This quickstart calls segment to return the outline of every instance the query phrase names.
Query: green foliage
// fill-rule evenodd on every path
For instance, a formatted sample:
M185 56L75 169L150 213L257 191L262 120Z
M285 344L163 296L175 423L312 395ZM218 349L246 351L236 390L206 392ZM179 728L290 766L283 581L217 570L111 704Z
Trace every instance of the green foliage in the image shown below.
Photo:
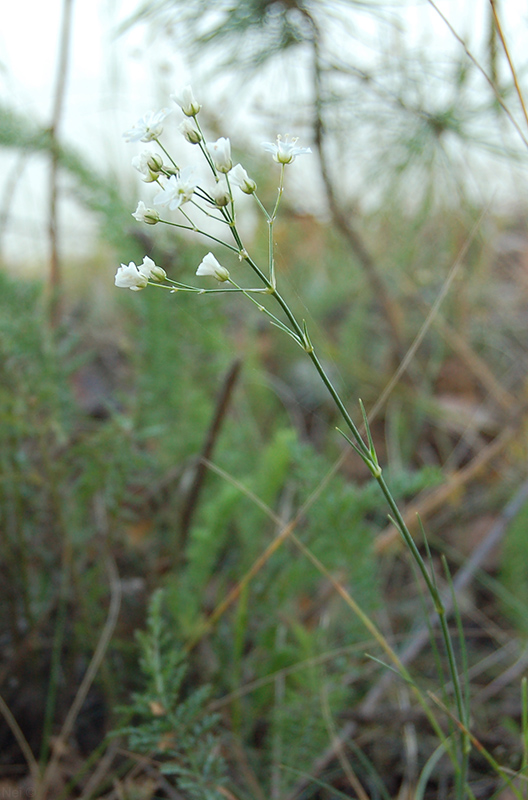
M232 65L234 60L243 60L245 69L256 69L263 66L273 57L310 39L311 27L303 2L282 3L275 0L247 0L235 3L219 3L215 15L210 15L211 6L203 0L194 0L185 6L173 0L158 0L141 6L123 27L127 27L145 19L155 19L162 20L168 16L177 14L180 27L185 32L186 46L198 50L211 43L221 46L224 54L223 65ZM244 36L246 45L243 52L238 46L240 36ZM298 14L290 13L297 8Z
M1 633L16 647L25 632L43 624L51 642L55 626L64 626L65 637L56 658L71 679L75 674L64 660L92 654L107 612L107 581L100 547L119 548L120 572L145 580L155 568L160 554L172 564L177 558L173 515L179 500L177 493L158 499L158 492L168 472L180 469L183 461L198 450L209 422L218 371L222 364L224 345L218 331L224 317L210 306L186 321L194 338L192 347L165 332L160 308L147 302L134 311L134 346L127 357L123 333L117 342L109 335L105 344L127 376L128 389L118 377L101 400L108 412L102 419L93 419L77 401L77 374L96 363L96 356L74 330L50 331L41 286L0 274L0 552L2 567L0 603L4 611ZM122 601L137 624L142 622L140 598ZM126 688L111 669L105 673L109 688L118 695ZM124 666L129 650L126 640L114 642L121 670ZM47 671L50 655L46 644L40 658L30 660L38 669ZM165 324L174 319L175 305L164 302ZM145 526L145 540L134 543L134 526ZM201 344L210 356L198 361L195 348ZM174 382L168 364L186 378ZM166 522L150 503L152 496L161 507ZM194 426L177 424L187 415ZM166 537L168 518L172 524ZM172 414L167 412L167 396Z
M178 647L170 625L164 617L163 606L163 592L159 590L153 594L150 604L146 631L138 634L141 653L140 666L144 682L143 690L135 695L126 710L133 718L133 724L120 731L128 737L131 750L155 756L162 764L161 768L164 775L173 776L176 786L195 800L218 800L223 797L219 789L226 782L226 766L220 752L220 741L218 731L219 715L208 713L206 707L210 694L210 688L205 686L186 691L184 683L187 669L184 654Z
M57 522L56 535L64 531L64 519L59 516L61 485L65 478L65 463L60 457L71 433L72 421L70 398L64 380L63 353L58 356L51 338L46 333L39 289L31 284L16 282L0 272L0 451L2 479L0 483L0 526L3 530L2 544L5 579L1 590L11 609L11 624L15 626L20 609L31 622L50 599L52 586L45 577L54 563L50 541L51 537L50 520Z
M190 297L184 295L168 296L163 292L144 292L144 302L134 311L141 316L133 320L133 327L130 334L137 371L138 389L136 409L138 424L145 436L155 442L157 453L166 467L173 467L199 451L213 412L212 399L219 383L219 379L231 360L229 343L225 335L226 317L220 304L201 302L202 298Z
M323 709L324 702L334 718L359 697L346 681L356 669L355 659L330 652L337 646L352 653L355 644L365 637L365 630L336 596L318 570L286 540L248 584L232 613L225 615L211 635L212 658L206 666L217 693L236 692L245 681L258 681L260 687L230 704L233 731L249 748L252 766L263 785L269 784L274 758L296 769L307 770L329 740ZM239 581L280 530L256 501L224 478L213 477L191 530L185 568L167 582L167 605L179 636L186 637L199 629L205 612L224 598L233 582ZM377 565L372 548L372 522L383 521L378 487L372 482L358 488L337 474L308 510L295 532L371 616L382 604ZM242 434L239 427L226 429L217 460L250 492L277 515L285 508L298 508L309 499L332 464L300 441L293 430L278 426L265 446L247 450L232 445ZM415 474L399 473L394 485L398 497L409 495L439 480L438 472L426 470ZM284 786L295 782L292 773L285 773ZM258 749L249 745L258 736Z

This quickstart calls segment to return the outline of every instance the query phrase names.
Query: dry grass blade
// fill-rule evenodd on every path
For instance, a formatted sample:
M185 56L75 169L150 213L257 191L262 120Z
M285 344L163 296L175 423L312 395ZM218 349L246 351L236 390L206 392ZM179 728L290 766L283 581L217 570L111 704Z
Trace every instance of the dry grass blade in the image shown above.
M185 647L186 652L191 651L209 631L213 629L216 623L238 598L244 589L264 566L275 552L282 546L283 542L291 536L295 527L299 521L298 517L286 525L260 555L241 579L217 606L193 638L188 641ZM257 500L251 493L247 492L248 497ZM240 487L239 483L233 480L233 484ZM223 472L215 469L219 475ZM259 501L259 508L264 505Z
M501 519L475 551L469 561L456 575L453 581L453 588L455 596L461 592L470 581L491 550L502 537L507 529L507 525L519 511L528 496L528 480L520 488L514 498L505 508ZM371 715L388 688L394 680L394 673L388 670L378 682L368 692L361 705L360 711L367 716ZM348 722L339 732L335 741L320 757L314 764L312 768L313 774L317 775L326 768L336 755L336 745L344 743L355 732L356 722ZM401 663L408 666L429 641L429 627L425 625L414 636L399 656ZM451 613L453 599L452 595L449 591L443 599L446 613ZM288 800L294 800L298 793L308 785L304 782L298 785ZM434 613L430 616L429 625L436 625L439 617Z
M429 3L435 10L442 19L452 34L462 46L466 54L485 79L490 86L496 99L517 131L524 144L528 147L528 142L519 125L504 102L496 86L471 52L464 41L455 30L448 20L438 7L432 0L428 0Z
M434 320L435 325L439 328L442 335L452 349L468 367L472 373L501 409L510 413L516 410L518 406L518 402L499 382L486 364L465 340L439 313Z
M509 50L506 39L505 39L499 17L497 11L495 0L490 0L494 21L502 45L511 71L514 83L524 115L525 119L528 125L528 114L521 89L518 80L517 76Z
M97 788L107 775L117 754L119 746L119 741L115 739L110 744L108 748L98 763L94 771L86 783L79 800L89 800L95 792Z
M445 737L424 696L418 687L412 680L403 661L390 644L386 638L368 616L364 612L347 590L331 574L322 563L293 533L291 538L298 548L317 569L323 575L329 580L336 591L346 604L361 621L373 636L395 669L385 672L384 677L390 676L390 681L397 675L407 683L436 734L441 741L445 741ZM317 774L325 768L336 755L335 747L345 742L355 729L355 723L347 723L339 733L334 742L313 765L312 773ZM304 778L288 796L288 800L294 800L309 784Z
M513 681L518 679L525 673L528 663L528 647L526 647L518 659L496 678L493 680L475 696L474 701L477 704L483 704L503 690L504 687L510 685Z
M256 800L268 800L268 796L261 786L248 757L242 743L237 737L233 737L230 743L231 756L237 764L246 783Z
M11 730L27 762L34 785L38 785L39 773L39 767L25 736L3 698L0 695L0 712Z
M403 517L407 526L413 532L418 528L418 518L425 520L435 511L443 505L464 486L478 475L508 444L518 434L518 428L513 426L504 428L501 434L482 450L466 465L449 476L444 484L431 491L427 490L414 502L404 510ZM400 534L392 524L377 536L375 544L375 549L378 554L382 554L392 547L400 545Z
M255 561L248 571L214 610L194 637L186 645L186 651L192 650L207 633L211 630L221 617L238 598L243 590L264 566L272 555L277 551L293 532L311 506L317 499L344 462L347 456L347 451L344 451L320 482L290 522L286 524L259 498L240 482L216 465L209 461L205 461L207 467L229 482L238 489L253 502L280 527L279 533Z
M503 776L509 787L514 793L519 800L523 800L523 796L512 783L510 777L518 778L528 784L528 777L524 776L513 770L499 765L488 751L479 740L461 721L457 719L445 705L433 692L429 691L428 696L451 720L471 741L473 746L488 762L497 774Z
M385 404L393 389L403 376L415 355L427 332L438 314L441 305L448 293L462 265L464 259L480 228L485 217L489 210L489 203L475 223L452 265L446 278L424 322L396 371L381 394L368 416L369 422L373 420Z
M392 663L397 671L404 670L398 657L386 638L340 582L329 571L323 564L298 538L293 530L306 510L306 502L294 519L284 526L270 544L257 559L238 584L232 589L207 620L206 627L200 631L200 635L187 644L187 650L192 649L206 632L210 630L222 615L239 596L242 591L285 540L289 538L301 552L330 583L336 592L359 618ZM242 484L224 471L210 464L210 468L226 479L260 507L277 525L282 526L283 522L275 512Z
M505 508L500 518L490 531L486 537L474 551L466 563L456 574L453 580L453 590L455 597L467 586L486 559L490 552L504 536L508 525L520 511L528 496L528 480L521 485L513 498ZM413 637L399 657L407 665L416 657L429 640L429 627L425 624ZM364 712L371 713L392 681L391 673L387 673L376 686L369 691L362 705ZM448 591L443 598L446 614L450 613L453 607L453 595ZM436 625L438 621L437 615L432 613L429 620L429 625Z
M197 645L201 639L216 623L225 612L236 600L243 590L288 537L297 548L329 582L337 594L361 621L393 665L395 672L408 682L414 695L439 738L443 741L444 736L421 691L412 681L403 663L386 638L347 590L324 565L298 538L293 530L306 510L306 502L294 519L284 527L237 584L220 604L215 609L198 635L187 644L188 651ZM209 463L209 467L236 487L255 503L280 527L283 523L279 516L261 500L239 482L223 470ZM335 746L346 739L355 728L355 723L349 723L346 727L346 733L342 730L333 743L314 764L315 775L335 756ZM287 799L296 797L298 793L308 785L307 779L303 779ZM310 499L313 503L314 492Z
M373 646L374 640L370 638L361 641L356 644L345 647L335 649L314 657L300 661L293 665L273 672L263 677L248 682L237 689L222 697L213 701L209 705L209 710L214 711L220 709L238 699L259 689L272 683L278 675L285 677L294 674L300 670L309 669L332 660L341 655L362 653Z

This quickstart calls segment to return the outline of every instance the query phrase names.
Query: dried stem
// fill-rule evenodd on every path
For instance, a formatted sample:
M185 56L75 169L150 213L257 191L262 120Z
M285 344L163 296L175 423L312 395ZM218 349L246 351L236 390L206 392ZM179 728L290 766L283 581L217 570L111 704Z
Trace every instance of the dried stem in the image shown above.
M521 89L518 80L517 76L505 37L504 36L501 25L496 6L496 0L490 0L490 1L494 22L510 68L515 86L526 122L528 126L528 114Z

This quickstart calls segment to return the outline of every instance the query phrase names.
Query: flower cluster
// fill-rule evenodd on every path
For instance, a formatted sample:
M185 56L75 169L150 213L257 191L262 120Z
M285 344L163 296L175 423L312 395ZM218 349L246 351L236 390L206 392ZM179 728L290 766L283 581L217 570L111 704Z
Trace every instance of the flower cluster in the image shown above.
M199 147L212 174L213 183L203 182L193 168L177 166L160 142L164 121L171 112L168 108L148 112L130 129L123 134L126 141L156 143L169 159L169 163L158 153L147 149L132 159L132 164L145 183L156 183L159 191L152 198L153 207L148 207L141 199L132 215L136 221L151 225L162 222L176 227L199 232L238 254L240 260L249 262L265 286L258 289L241 289L233 281L228 270L220 264L212 252L206 255L196 271L196 275L213 277L221 284L228 283L236 290L244 292L268 291L274 288L273 259L270 258L270 274L269 281L250 259L236 227L233 189L237 188L247 195L253 195L272 226L278 206L278 200L272 217L267 213L256 195L257 185L240 163L234 165L229 138L221 137L214 141L206 141L197 118L202 107L189 85L170 96L185 117L179 126L179 131L187 142ZM146 255L142 264L121 264L115 276L115 286L139 291L151 283L167 282L166 288L176 291L209 291L170 280L163 269ZM278 199L281 195L284 166L293 162L296 156L312 152L309 148L297 147L297 139L278 135L275 143L263 143L262 147L273 155L273 159L282 166ZM234 245L223 241L200 229L190 217L192 212L199 212L227 224L234 239ZM179 223L162 219L159 209L165 209L182 214Z

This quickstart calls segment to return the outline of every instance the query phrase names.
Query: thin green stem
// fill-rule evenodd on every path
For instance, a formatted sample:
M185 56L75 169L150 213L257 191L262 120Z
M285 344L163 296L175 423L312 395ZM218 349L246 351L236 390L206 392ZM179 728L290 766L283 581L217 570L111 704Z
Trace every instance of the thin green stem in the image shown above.
M236 220L234 200L231 184L230 183L228 174L226 173L225 177L227 186L228 186L230 198L230 203L231 211L230 218L233 225L236 225Z
M211 213L204 208L195 201L191 201L192 205L203 214L209 218L214 220L216 222L229 225L231 224L230 220L224 218L224 219Z
M285 165L281 164L280 176L276 202L271 217L268 218L268 248L269 270L269 276L270 282L274 289L276 288L275 263L274 254L273 228L283 191L284 186L284 169Z
M202 131L200 126L196 115L195 114L194 119L201 136L202 137L198 144L211 170L216 178L218 178L217 171L212 158L205 144L205 138Z
M173 293L181 291L184 292L199 294L226 293L242 293L247 295L251 293L255 294L258 293L267 293L266 289L256 288L247 289L239 288L203 288L180 283L167 278L173 286L168 286L162 283L150 281L147 285L167 290Z
M522 756L521 773L525 774L528 768L528 681L525 675L521 682L521 732ZM523 796L526 798L528 794L528 788L525 784L523 787Z
M404 541L420 571L426 584L429 593L434 603L436 613L439 619L440 627L448 661L449 671L453 682L457 712L461 722L465 722L464 706L452 640L448 628L444 604L435 582L431 576L414 540L402 516L382 473L381 474L376 479L382 491L394 517L394 521Z
M281 163L279 183L276 202L271 217L273 220L276 218L284 189L284 176L285 164Z
M453 647L447 624L445 608L435 582L428 570L425 562L408 528L380 469L372 472L392 512L396 525L422 575L438 615L449 667L449 671L453 682L457 712L460 720L465 722L464 706ZM289 334L308 354L357 444L357 450L367 463L371 463L375 453L365 443L358 428L352 419L345 405L323 367L311 343L287 303L274 286L271 279L267 280L256 264L248 257L248 261L254 270L270 289L270 293L280 305L292 327L293 333L286 329ZM462 765L467 762L468 750L466 736L461 734ZM466 774L462 767L461 775ZM279 325L283 330L285 325ZM373 445L369 435L369 442Z
M160 148L170 161L176 170L180 170L178 166L164 146L162 144L158 138L154 139Z
M240 287L230 278L229 282L246 296L253 304L257 306L258 310L262 312L268 316L274 325L290 336L302 347L302 341L296 333L292 331L278 318L264 306L251 296L250 292L256 290L246 290ZM267 294L270 294L265 290L263 291Z
M275 266L274 259L273 225L273 218L268 219L268 268L269 278L270 282L274 289L276 288Z
M269 220L270 216L268 212L258 197L256 193L257 192L253 192L253 196L258 205L265 215L267 220Z
M202 235L212 240L238 254L240 249L234 247L228 243L200 229L192 223L192 220L188 217L186 217L191 224L187 226L187 225L178 224L168 220L160 219L159 222L175 227L186 230L189 230Z

